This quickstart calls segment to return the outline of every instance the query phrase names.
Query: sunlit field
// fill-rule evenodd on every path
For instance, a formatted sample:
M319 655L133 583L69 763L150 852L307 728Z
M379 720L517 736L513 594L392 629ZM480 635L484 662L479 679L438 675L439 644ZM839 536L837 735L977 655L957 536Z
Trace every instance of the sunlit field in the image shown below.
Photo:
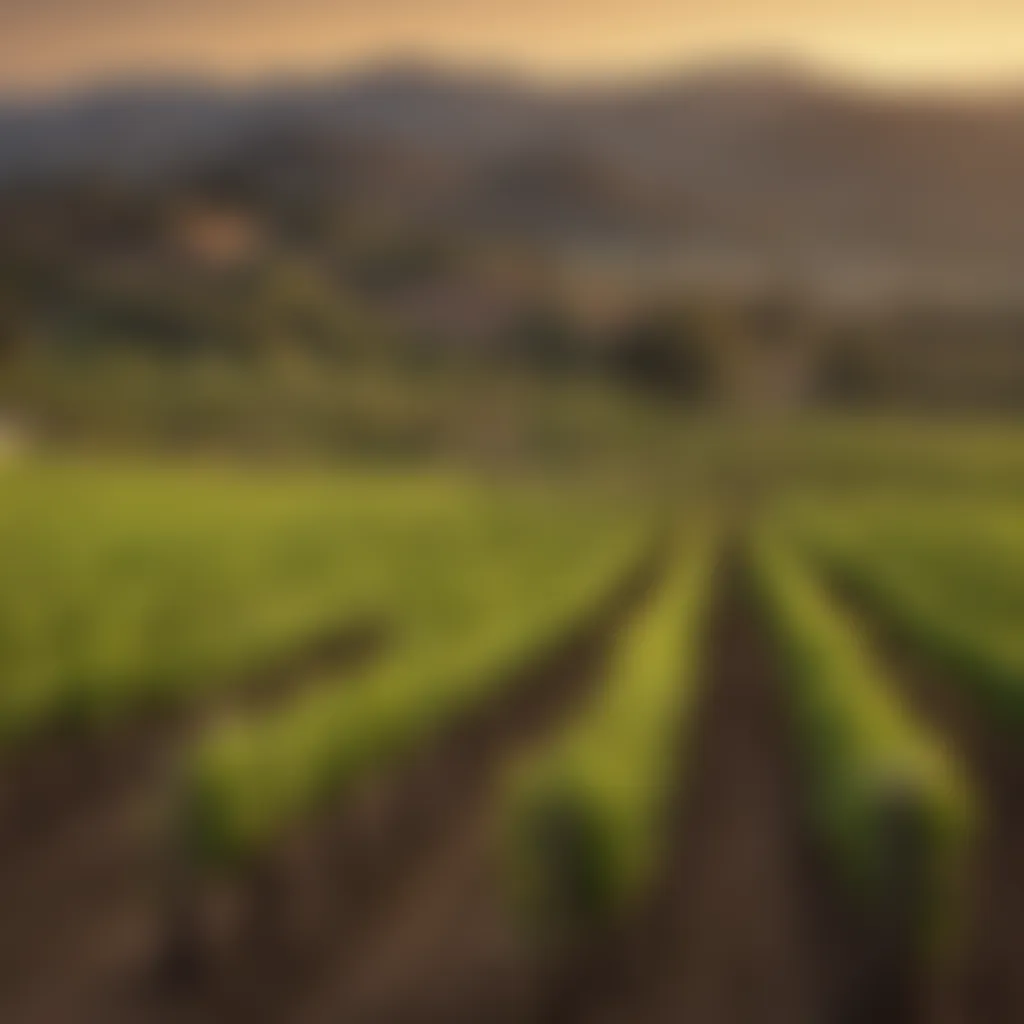
M458 468L304 467L14 453L0 466L0 902L0 1005L4 1021L624 1021L748 1019L737 972L774 996L758 1020L1012 1021L1024 1012L1024 954L1014 932L1024 908L1021 730L1024 716L1024 439L1011 427L821 421L812 425L695 423L663 436L648 469L511 472L485 480Z
M1024 5L1013 0L694 0L179 0L0 0L0 1024L1024 1024Z

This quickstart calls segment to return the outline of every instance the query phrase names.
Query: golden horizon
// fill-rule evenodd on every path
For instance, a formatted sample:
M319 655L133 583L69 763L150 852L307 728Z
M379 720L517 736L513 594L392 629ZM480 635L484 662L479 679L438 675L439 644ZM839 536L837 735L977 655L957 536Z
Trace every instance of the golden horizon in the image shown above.
M970 89L1024 85L1024 8L1016 14L1004 0L977 0L969 12L952 0L939 0L923 8L918 0L863 0L856 6L832 3L828 12L804 0L746 0L729 13L681 13L666 0L570 0L555 8L535 0L467 7L467 0L379 0L375 9L350 4L339 8L314 0L236 0L180 0L173 11L146 3L125 6L124 0L51 0L44 5L8 0L16 6L0 43L0 89L36 91L105 79L158 74L197 74L234 79L321 72L405 59L463 68L481 68L548 80L652 77L665 71L719 64L786 62L821 74L874 86Z

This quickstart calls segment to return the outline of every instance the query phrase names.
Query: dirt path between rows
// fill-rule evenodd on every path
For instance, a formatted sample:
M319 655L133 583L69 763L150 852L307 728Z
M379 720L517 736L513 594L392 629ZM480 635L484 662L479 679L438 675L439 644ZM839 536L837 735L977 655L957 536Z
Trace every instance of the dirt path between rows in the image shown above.
M595 619L545 663L508 688L500 698L471 715L437 744L431 763L410 773L436 777L411 804L400 799L380 843L366 847L375 861L373 898L357 915L357 927L344 927L345 897L312 950L290 976L277 976L252 1002L219 1007L214 1020L256 1020L272 1024L401 1024L407 1022L513 1024L523 1018L517 1007L525 993L523 963L499 910L491 867L493 810L495 791L511 762L566 723L601 682L604 662L621 625L648 592L657 571L652 562L633 575ZM345 837L349 846L365 847L367 838L358 834ZM402 769L397 791L408 789L410 769ZM415 838L403 839L411 820L418 823Z
M863 960L805 817L805 777L793 747L777 657L744 587L742 573L734 566L722 577L709 626L704 687L691 747L681 755L665 870L649 903L615 930L557 957L530 947L503 909L495 876L494 797L506 768L576 715L596 684L617 628L649 588L653 569L639 574L589 627L490 706L468 717L417 759L369 789L370 799L331 813L286 845L255 881L256 907L238 950L206 976L167 977L153 968L165 929L163 838L152 813L154 780L143 777L90 801L89 814L66 821L37 846L22 875L7 873L0 886L15 915L0 922L0 1021L10 1024L541 1024L878 1024L855 1009L856 965ZM988 997L991 1015L944 1019L936 1024L1024 1021L1006 992ZM1022 905L983 885L977 898L989 917L1005 909L1004 930ZM978 952L977 979L1002 954L992 943ZM1005 880L1009 860L992 846L993 868Z
M244 713L290 698L325 671L350 672L374 654L382 641L379 629L345 627L271 666L266 671L189 708L159 720L127 723L112 733L92 740L53 741L5 767L5 794L0 823L0 1021L54 1024L62 1018L78 1024L89 1011L87 991L98 978L125 972L155 942L154 888L162 868L167 807L164 797L181 751L199 734L225 715ZM73 1008L71 1017L61 1018L61 1004Z
M681 780L666 871L649 906L614 931L560 955L531 951L502 910L493 872L493 838L482 803L395 905L395 913L338 978L330 999L320 992L288 1019L310 1024L602 1024L834 1024L840 981L849 953L805 828L799 774L789 743L783 691L773 671L775 660L735 572L724 581L711 626L705 695L692 750L681 759Z
M912 651L860 603L852 602L861 618L876 635L902 693L912 710L945 742L951 754L959 760L981 805L976 849L967 873L965 937L956 963L939 982L931 1013L934 1024L1020 1024L1024 1019L1024 938L1020 932L1024 921L1024 746L1011 732L1012 726L992 720L971 693L970 680L953 678Z
M161 794L176 744L160 739L157 754L143 746L142 758L109 770L109 782L74 785L21 848L4 852L0 892L13 913L0 916L0 1019L6 1024L209 1024L344 1020L387 1020L376 1015L382 999L403 991L419 996L414 978L436 961L435 936L458 930L459 910L482 887L488 799L502 767L520 748L567 718L600 677L600 663L616 628L650 586L654 563L645 565L608 603L604 611L561 650L509 688L505 697L469 716L415 760L368 788L367 799L326 816L284 847L252 882L251 919L233 955L202 977L168 977L160 965L167 924L167 847ZM296 937L273 915L282 908L311 910L315 928Z
M548 1024L669 1024L817 1024L838 1019L830 1012L835 957L842 955L823 895L804 824L799 773L787 738L789 729L775 657L747 596L741 572L733 567L722 581L710 624L703 697L691 750L681 757L680 776L666 876L647 911L593 956L548 1014Z

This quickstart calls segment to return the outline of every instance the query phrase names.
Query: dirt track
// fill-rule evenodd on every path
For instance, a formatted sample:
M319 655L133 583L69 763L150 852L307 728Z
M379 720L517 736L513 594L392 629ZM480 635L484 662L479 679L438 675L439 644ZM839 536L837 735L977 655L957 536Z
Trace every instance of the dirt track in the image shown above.
M65 754L55 812L0 852L0 1019L5 1024L463 1024L875 1024L906 1019L882 1016L871 1002L872 948L855 929L804 817L804 774L792 745L777 659L735 570L720 585L710 627L704 688L691 748L681 752L665 869L648 904L616 928L558 956L538 956L516 931L501 904L494 876L491 803L506 765L566 723L593 690L615 629L645 590L646 578L637 578L586 631L508 691L507 697L461 723L439 742L288 842L233 894L234 929L225 945L199 949L200 963L186 970L166 959L168 868L157 800L176 739L130 735L85 773L87 751ZM883 644L914 705L960 750L991 804L970 893L971 925L964 971L947 978L926 1024L1017 1024L1024 1019L1024 946L1015 935L1024 914L1024 825L1021 756L958 697L957 692Z
M771 669L774 660L736 578L727 580L712 625L705 695L694 748L680 757L680 780L667 871L649 905L615 931L545 962L533 959L496 901L487 855L486 814L473 821L444 849L441 868L396 907L396 918L368 945L336 990L340 1001L321 1003L310 1024L342 1020L370 1024L470 1024L481 1021L517 1024L651 1024L678 1020L700 1024L800 1024L833 1020L848 952L821 869L807 845L796 765L789 747L781 691Z
M647 909L619 933L589 952L559 1004L550 1007L549 1020L597 1024L684 1021L696 1024L797 1024L831 1019L826 1010L836 936L826 936L818 873L806 845L796 763L788 743L782 691L773 672L774 660L736 572L723 582L711 624L704 695L692 748L681 757L677 805L673 813L667 874Z
M200 977L168 977L164 966L170 872L162 826L165 784L183 735L180 729L124 737L96 763L90 750L63 755L54 779L44 779L53 801L35 827L21 832L13 820L6 827L12 840L0 854L5 870L0 885L8 912L0 920L0 1018L6 1024L141 1024L148 1021L267 1021L337 1019L334 1008L365 1004L374 1015L373 973L355 965L372 963L383 979L403 958L407 934L425 914L428 931L447 910L446 891L456 898L484 859L479 844L485 832L486 793L502 764L526 741L565 717L597 676L597 664L615 626L650 581L647 569L622 592L598 620L547 663L512 687L507 698L469 717L432 749L374 785L340 815L329 815L287 844L245 886L239 940ZM280 696L281 685L257 690ZM30 793L36 776L22 782Z
M952 679L911 651L864 612L864 621L876 625L878 637L909 706L945 741L951 753L957 757L981 805L975 856L969 870L966 897L966 937L959 955L960 967L945 978L932 1013L937 1024L1018 1024L1024 1020L1024 941L1020 935L1024 916L1024 749L1014 742L1011 727L994 722L970 696L970 681Z
M5 767L4 796L0 808L0 1017L5 1023L23 1020L41 1024L102 1020L94 1006L99 986L126 983L157 938L156 891L163 873L165 795L178 755L189 741L223 714L246 712L296 693L326 667L352 670L380 646L379 630L344 628L201 705L159 718L125 725L108 736L78 741L53 739Z

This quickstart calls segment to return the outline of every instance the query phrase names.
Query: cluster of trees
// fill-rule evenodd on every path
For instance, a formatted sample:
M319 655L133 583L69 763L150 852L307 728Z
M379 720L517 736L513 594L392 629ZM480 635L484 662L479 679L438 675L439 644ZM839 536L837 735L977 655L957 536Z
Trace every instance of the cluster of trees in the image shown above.
M187 365L231 364L230 388L241 395L248 366L259 385L239 403L247 408L289 385L280 367L304 364L307 376L335 382L372 368L376 382L393 372L403 383L405 408L424 366L457 382L469 365L474 380L510 374L549 389L552 383L585 380L659 407L740 405L865 407L922 406L1024 407L1024 308L1002 305L831 309L794 290L767 289L757 294L666 293L628 297L595 316L587 297L567 286L548 254L445 229L323 208L304 220L296 211L305 206L207 182L195 194L135 194L129 189L50 191L0 198L0 357L9 380L32 379L33 402L49 389L66 404L86 363L123 364L132 371L117 375L116 401L124 400L134 378L150 396L164 370L182 380L209 380L205 368L192 375ZM352 387L337 392L337 403L353 403ZM16 363L32 364L29 374L8 373ZM318 402L330 404L329 388L318 388Z

